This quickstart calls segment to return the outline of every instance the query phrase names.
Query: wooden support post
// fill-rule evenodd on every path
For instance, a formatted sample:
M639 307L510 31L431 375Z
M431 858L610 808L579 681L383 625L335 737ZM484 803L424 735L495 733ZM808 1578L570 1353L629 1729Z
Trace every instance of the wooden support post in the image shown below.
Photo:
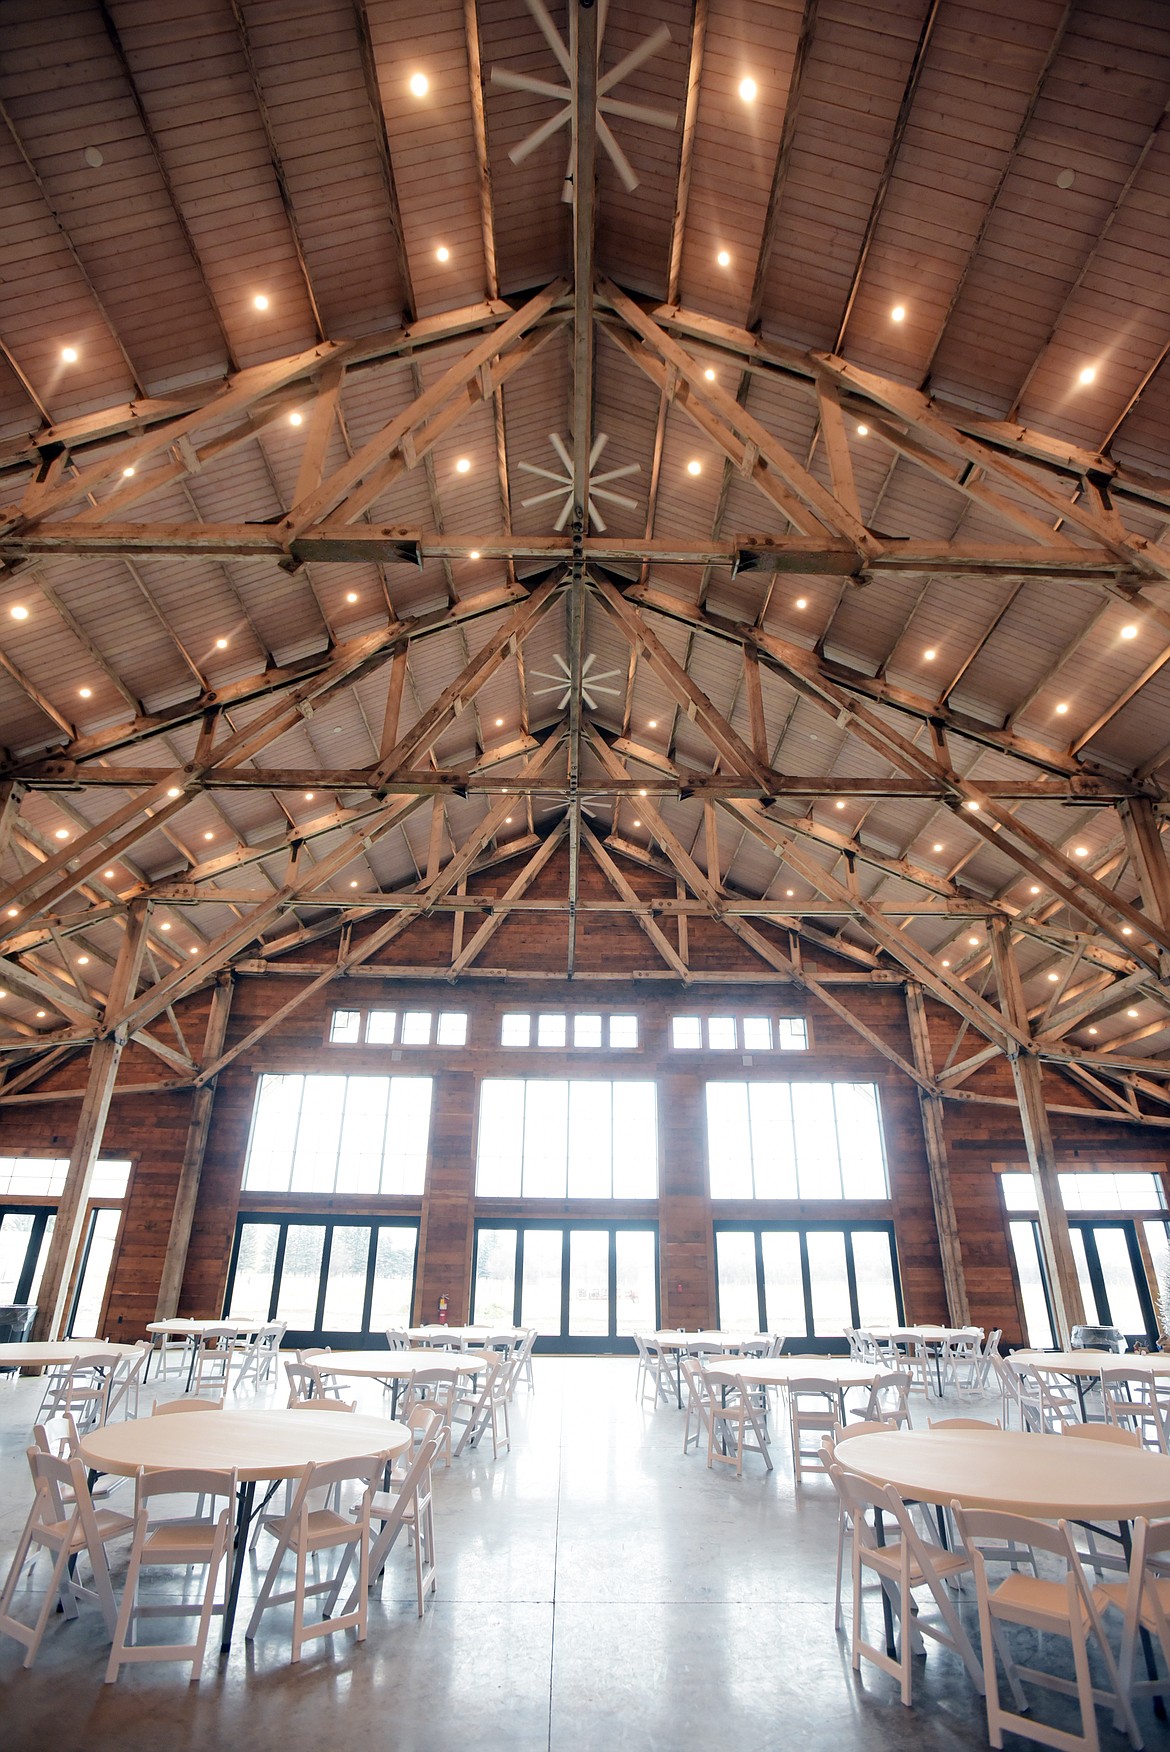
M214 1102L216 1079L195 1088L158 1295L155 1318L160 1320L173 1318L177 1314ZM229 970L219 976L213 991L202 1056L204 1065L213 1064L222 1053L233 994L233 977Z
M1144 796L1122 800L1119 806L1127 847L1132 858L1145 912L1165 928L1170 928L1170 868L1152 801ZM1163 951L1159 961L1162 979L1170 978L1170 956Z
M1059 1184L1056 1156L1044 1096L1041 1060L1030 1050L1010 1048L1008 1053L1026 1148L1036 1192L1041 1243L1059 1346L1068 1347L1072 1327L1084 1321L1084 1307L1071 1244L1070 1232ZM1027 1006L1006 920L991 922L991 944L1001 1006L1012 1026L1022 1033L1028 1031Z
M121 1028L95 1041L90 1056L88 1080L70 1156L65 1184L58 1204L54 1229L38 1291L38 1310L33 1335L36 1340L62 1338L67 1318L69 1289L84 1233L90 1186L101 1145L119 1063L128 1033ZM144 902L132 903L106 1006L107 1016L118 1015L134 995L146 940L149 909Z
M930 1178L933 1207L939 1243L949 1320L953 1326L970 1324L970 1312L958 1225L952 1197L944 1125L942 1099L919 1086L918 1093ZM907 982L905 995L909 1030L915 1067L924 1079L933 1082L934 1068L923 988L914 982Z
M0 859L4 856L7 852L26 787L17 781L9 779L0 783Z

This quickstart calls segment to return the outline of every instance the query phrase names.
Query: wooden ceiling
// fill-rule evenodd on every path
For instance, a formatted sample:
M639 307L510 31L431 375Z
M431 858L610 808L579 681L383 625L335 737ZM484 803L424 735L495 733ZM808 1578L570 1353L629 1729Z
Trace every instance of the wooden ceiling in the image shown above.
M0 739L4 752L0 1042L14 1062L154 1018L236 958L274 956L311 928L388 916L401 930L482 868L503 865L496 892L556 854L573 905L581 856L605 862L615 898L638 906L639 862L679 875L684 902L747 917L762 971L791 970L799 942L821 965L907 973L1003 1051L1042 1049L1134 1115L1170 1070L1170 886L1161 839L1170 738L1170 372L1170 30L1161 0L620 0L581 9L568 0L7 0L0 46ZM146 900L149 949L137 996L116 1016L106 1002L129 907ZM691 977L669 922L648 951L665 971ZM999 956L1018 962L1029 1016L1011 1020Z

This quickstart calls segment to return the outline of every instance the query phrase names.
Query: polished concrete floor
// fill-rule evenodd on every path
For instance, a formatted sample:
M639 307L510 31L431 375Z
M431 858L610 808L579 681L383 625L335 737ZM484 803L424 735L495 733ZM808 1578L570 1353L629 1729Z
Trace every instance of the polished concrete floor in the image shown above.
M123 1670L116 1685L102 1685L107 1648L97 1611L51 1624L36 1665L25 1673L17 1642L0 1635L0 1752L359 1752L376 1747L399 1752L653 1752L716 1746L743 1752L819 1747L945 1752L987 1746L983 1707L956 1658L938 1649L916 1664L914 1708L902 1708L894 1682L871 1666L852 1674L847 1642L832 1631L835 1502L827 1478L794 1489L785 1440L775 1440L773 1475L750 1457L741 1481L681 1452L683 1418L672 1406L641 1410L634 1401L634 1359L537 1358L535 1394L517 1396L511 1454L468 1452L436 1478L439 1592L421 1623L416 1616L412 1559L396 1551L363 1645L346 1632L309 1646L299 1666L289 1663L288 1608L269 1613L254 1644L244 1644L241 1623L229 1657L208 1659L201 1681L188 1684L189 1667L156 1663ZM40 1393L34 1383L0 1384L0 1575L4 1574L31 1495L23 1452ZM1139 1712L1149 1747L1170 1743L1147 1703ZM1042 1714L1073 1725L1065 1705L1044 1700ZM381 1409L379 1388L360 1389L361 1409ZM1101 1716L1103 1749L1126 1745ZM991 1401L973 1410L995 1416Z

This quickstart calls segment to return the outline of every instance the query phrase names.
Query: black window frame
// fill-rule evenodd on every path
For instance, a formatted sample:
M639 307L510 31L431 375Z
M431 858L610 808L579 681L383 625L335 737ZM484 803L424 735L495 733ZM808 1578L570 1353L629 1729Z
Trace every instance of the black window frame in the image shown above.
M806 1324L804 1333L785 1335L798 1341L801 1348L812 1352L844 1338L844 1334L817 1334L815 1328L807 1238L810 1233L843 1233L852 1327L860 1326L855 1262L852 1236L859 1232L887 1234L889 1245L898 1324L905 1323L905 1311L895 1225L892 1219L800 1220L790 1219L715 1219L713 1223L713 1248L717 1325L722 1326L718 1262L718 1236L722 1231L754 1234L758 1325L760 1331L778 1330L767 1323L767 1316L762 1240L764 1233L795 1233L799 1236L802 1289Z
M512 1324L521 1325L525 1231L560 1231L566 1238L570 1231L609 1231L608 1273L609 1331L605 1336L569 1335L569 1312L571 1249L567 1242L562 1243L561 1276L560 1334L540 1334L533 1348L538 1352L561 1354L629 1355L637 1353L634 1338L616 1333L617 1232L649 1231L654 1243L655 1331L661 1326L661 1261L659 1221L655 1218L569 1218L486 1217L475 1220L471 1288L472 1323L477 1323L475 1307L480 1239L482 1231L515 1231L517 1239L514 1273Z
M32 1215L33 1221L24 1261L17 1279L15 1292L12 1299L14 1305L28 1304L48 1220L57 1213L57 1201L39 1204L13 1202L0 1200L0 1223L9 1215Z
M1117 1325L1110 1315L1110 1305L1093 1230L1101 1228L1119 1229L1125 1234L1137 1295L1146 1324L1146 1333L1125 1333L1130 1344L1136 1340L1156 1346L1161 1335L1137 1231L1139 1223L1163 1221L1170 1241L1170 1211L1150 1210L1139 1215L1111 1214L1099 1216L1066 1213L1070 1231L1079 1230L1082 1236L1090 1282L1097 1305L1096 1310L1085 1309L1086 1320L1094 1324ZM1046 1262L1040 1236L1039 1216L1028 1212L1008 1212L1009 1228L1016 1223L1030 1224L1051 1333L1056 1334L1058 1329Z
M279 1229L266 1320L276 1320L288 1231L292 1227L321 1227L325 1228L313 1329L288 1329L285 1342L294 1349L318 1344L347 1349L383 1349L385 1327L371 1330L369 1324L373 1294L379 1232L384 1228L413 1229L415 1240L410 1296L411 1319L418 1287L420 1218L417 1214L384 1214L242 1211L238 1212L222 1306L224 1319L229 1317L243 1232L246 1226L266 1225ZM334 1229L342 1227L370 1228L361 1329L326 1329L323 1321Z

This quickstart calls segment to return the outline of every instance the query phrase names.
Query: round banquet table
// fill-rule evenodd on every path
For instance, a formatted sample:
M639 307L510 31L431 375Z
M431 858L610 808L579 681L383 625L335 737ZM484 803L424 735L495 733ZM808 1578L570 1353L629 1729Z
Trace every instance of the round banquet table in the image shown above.
M1102 1369L1117 1369L1170 1377L1170 1353L1147 1354L1130 1352L1121 1353L1079 1349L1055 1352L1024 1350L1012 1352L1006 1360L1015 1368L1029 1367L1038 1371L1071 1375L1098 1375Z
M736 1350L749 1340L771 1337L767 1334L705 1329L689 1331L680 1328L656 1331L653 1340L664 1350L675 1351L676 1393L678 1408L682 1410L681 1375L681 1361L682 1353L693 1348L700 1350L705 1347L721 1352Z
M121 1359L135 1354L137 1346L107 1342L99 1340L69 1339L71 1340L35 1343L25 1342L0 1344L0 1368L14 1367L45 1367L71 1363L79 1357L95 1357L106 1363L115 1363Z
M986 1430L893 1431L850 1438L837 1447L837 1459L844 1469L879 1485L891 1484L906 1497L938 1504L956 1501L970 1507L1001 1510L1046 1520L1061 1518L1126 1522L1139 1515L1170 1518L1170 1457L1117 1445L993 1429Z
M870 1387L878 1375L885 1372L882 1368L848 1359L825 1356L805 1356L793 1355L777 1358L731 1357L713 1359L713 1366L727 1369L753 1384L784 1388L794 1379L816 1378L833 1382L844 1391L854 1387Z
M437 1323L407 1329L407 1334L412 1342L420 1342L434 1348L448 1348L468 1346L485 1346L492 1337L506 1337L511 1344L516 1345L524 1338L524 1329L504 1325L494 1326L481 1324L456 1326Z
M323 1373L348 1378L370 1378L392 1381L392 1416L396 1416L401 1382L423 1369L443 1367L468 1376L484 1372L483 1352L449 1351L432 1347L415 1350L370 1350L332 1351L312 1357L312 1365Z
M241 1576L245 1560L257 1481L300 1477L310 1465L375 1456L388 1462L411 1445L413 1433L404 1425L386 1419L347 1413L276 1411L208 1411L139 1419L95 1429L82 1439L79 1453L93 1471L132 1477L138 1469L191 1468L236 1471L240 1486L233 1570L223 1620L222 1650L230 1647Z

